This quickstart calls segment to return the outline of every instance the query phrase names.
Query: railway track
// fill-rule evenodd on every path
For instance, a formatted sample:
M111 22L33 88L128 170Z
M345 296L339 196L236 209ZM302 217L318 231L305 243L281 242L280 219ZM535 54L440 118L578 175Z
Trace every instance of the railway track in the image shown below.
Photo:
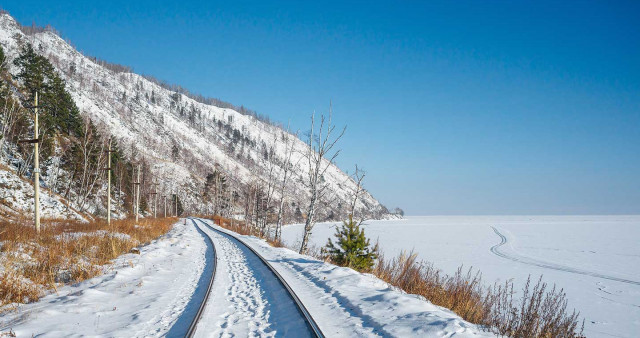
M197 218L189 218L195 227L202 231L198 224L202 225L208 229L230 240L236 245L241 246L248 250L242 250L245 254L249 252L256 256L266 269L268 269L273 277L279 284L294 304L298 313L304 321L308 330L308 335L315 337L325 337L314 319L294 291L279 273L273 267L270 263L255 250L241 239L225 231L219 230L211 226L206 222ZM207 302L212 290L214 282L216 269L215 267L205 296L194 317L185 336L188 337L193 337L197 330L198 324L203 321L208 319L202 316L207 306ZM213 247L216 262L215 265L218 266L218 255L215 250L215 243L209 234L206 234L207 240L210 241ZM303 332L289 332L289 335L302 336ZM235 281L237 283L242 281Z
M212 273L203 299L191 323L185 336L188 337L192 337L195 333L196 327L202 315L203 311L206 306L215 278L216 270L218 263L217 264L218 257L215 246L212 239L207 235L199 229L197 230L201 231L205 235L206 239L211 245L213 249L214 261L214 265ZM194 219L190 219L195 227L198 228L198 227Z

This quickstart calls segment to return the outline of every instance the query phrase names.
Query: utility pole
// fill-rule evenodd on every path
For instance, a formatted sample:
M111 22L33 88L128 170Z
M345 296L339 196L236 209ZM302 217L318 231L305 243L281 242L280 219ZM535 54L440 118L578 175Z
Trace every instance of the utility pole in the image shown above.
M107 171L108 175L108 180L107 184L108 188L107 195L107 224L110 225L111 223L111 169L112 171L111 164L111 153L115 151L111 151L111 138L109 138L108 145L107 156L108 154L108 166L104 169Z
M164 218L168 217L167 216L167 198L166 193L164 196L163 194L164 202Z
M157 187L158 183L156 182L151 184L155 186L155 191L150 193L150 195L154 195L154 218L157 218Z
M231 220L231 225L232 229L234 225L234 215L235 217L234 208L235 210L234 203L234 192L230 189L229 188L230 198L230 213L229 217Z
M139 210L140 204L139 206L140 200L140 165L138 164L137 177L137 182L133 183L136 187L136 195L135 199L136 199L135 205L136 213L135 211L136 217L136 223L138 223L139 217Z
M33 172L34 184L34 221L37 233L40 234L40 210L39 187L39 144L40 140L38 126L39 128L38 115L38 93L36 90L34 101L34 107L25 107L28 108L34 108L34 138L26 140L20 140L19 143L34 143L34 168Z
M34 147L35 152L34 161L34 186L35 210L34 214L36 230L39 235L40 233L40 210L39 187L39 173L40 175L39 166L39 136L38 107L38 95L37 90L35 94L34 115L34 136L35 140Z
M131 191L133 195L132 198L131 203L132 211L131 209L132 215L135 214L136 210L135 203L136 205L136 193L135 189L136 185L134 179L133 179L135 175L135 167L132 166L132 186Z

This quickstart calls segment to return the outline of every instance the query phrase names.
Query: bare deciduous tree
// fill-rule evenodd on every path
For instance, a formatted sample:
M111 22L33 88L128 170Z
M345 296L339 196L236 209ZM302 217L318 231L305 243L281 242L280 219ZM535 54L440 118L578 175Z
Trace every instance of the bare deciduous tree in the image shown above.
M266 209L260 220L261 224L260 229L262 236L268 235L268 219L269 211L277 183L276 182L277 175L276 170L277 162L276 154L277 134L278 133L274 132L271 146L267 146L264 158L266 162L267 172L266 183L266 187L264 199L264 206Z
M18 110L19 108L15 101L5 100L4 108L2 106L2 113L0 116L0 159L1 159L4 153L2 150L7 139L13 139L14 127L18 117Z
M309 204L307 208L307 217L305 222L303 238L299 252L302 254L306 253L308 244L312 229L315 224L315 217L318 201L323 199L329 185L323 178L328 168L332 165L339 154L340 150L333 150L336 144L344 134L346 130L346 126L336 135L335 125L332 124L332 109L330 109L328 118L321 114L319 127L316 131L315 114L311 115L311 128L307 144L307 149L306 158L308 162L308 173L305 184L309 190L310 197Z
M275 238L276 242L281 240L281 232L284 221L284 209L287 184L293 170L298 164L291 161L295 146L295 139L297 138L297 134L292 138L288 127L287 132L284 137L285 152L284 156L285 156L282 168L283 174L279 186L280 199L278 209L277 219L276 221Z
M83 136L80 140L80 149L82 157L81 170L81 174L76 203L79 207L79 211L83 211L88 198L95 188L103 168L106 164L105 147L105 140L101 140L99 135L88 119L84 124Z
M364 189L363 188L362 182L366 174L367 173L360 168L359 169L356 163L356 165L355 172L353 176L353 179L356 184L356 186L354 192L353 199L350 208L350 215L352 218L355 217L355 210L357 202Z

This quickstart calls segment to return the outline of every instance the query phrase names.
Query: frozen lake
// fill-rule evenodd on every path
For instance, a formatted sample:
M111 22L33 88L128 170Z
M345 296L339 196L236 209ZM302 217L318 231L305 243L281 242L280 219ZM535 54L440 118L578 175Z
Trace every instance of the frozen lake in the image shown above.
M374 242L378 240L387 258L412 249L423 259L433 262L435 266L450 274L454 273L460 265L481 269L486 284L513 278L516 287L520 289L529 275L536 278L543 274L543 280L565 289L569 300L569 308L576 308L585 319L585 334L589 337L637 337L640 332L640 216L443 216L409 217L403 220L365 222L366 235ZM316 246L323 246L334 233L337 223L318 223L314 229L311 241ZM289 225L283 231L283 237L288 246L296 246L302 235L302 225Z

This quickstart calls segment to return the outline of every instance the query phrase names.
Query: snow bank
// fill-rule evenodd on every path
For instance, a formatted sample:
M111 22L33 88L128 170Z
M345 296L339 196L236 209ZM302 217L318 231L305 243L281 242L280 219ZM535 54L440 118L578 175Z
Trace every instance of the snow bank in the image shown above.
M145 336L161 336L167 333L180 316L191 298L197 285L204 266L206 245L202 236L190 225L184 225L180 221L168 234L141 249L140 255L132 254L123 255L114 261L108 272L103 275L72 286L66 286L32 304L18 305L17 311L11 311L0 315L0 336L11 329L19 338L34 335L43 337L78 336L103 336L122 337Z
M167 235L142 248L140 255L128 254L116 259L108 273L72 286L66 286L34 303L19 306L17 311L6 312L0 316L0 334L11 330L18 336L32 336L56 337L69 335L127 337L171 335L171 330L183 322L199 283L206 262L204 233L199 233L190 221L186 226L180 221ZM459 336L464 337L491 336L476 326L465 321L450 311L434 305L419 297L403 293L371 275L362 274L297 254L285 248L272 248L266 242L253 237L236 235L264 256L290 284L318 323L325 334L330 337L418 336L441 337ZM248 282L229 270L221 269L214 284L214 298ZM217 250L228 250L217 239ZM277 332L266 329L262 333L269 335ZM262 279L256 274L255 283L262 283ZM264 314L265 318L277 314L269 312ZM234 259L224 264L236 264ZM214 320L205 315L202 320ZM218 276L225 271L229 276ZM246 270L248 277L253 273Z

